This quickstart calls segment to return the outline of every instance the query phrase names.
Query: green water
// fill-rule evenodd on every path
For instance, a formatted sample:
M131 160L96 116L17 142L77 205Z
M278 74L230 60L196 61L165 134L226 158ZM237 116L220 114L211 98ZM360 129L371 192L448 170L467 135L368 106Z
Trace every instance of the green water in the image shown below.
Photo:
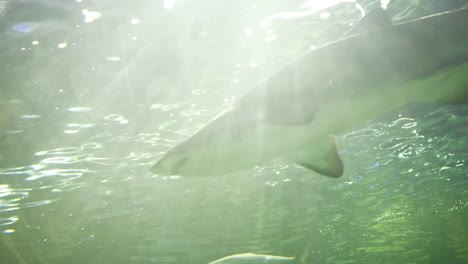
M114 263L203 264L228 255L246 252L292 256L310 244L309 263L466 263L468 259L468 183L467 179L468 127L468 106L418 106L372 120L336 138L345 166L345 175L339 179L327 179L281 159L232 175L208 178L154 177L148 168L168 150L202 126L239 96L287 62L313 47L341 36L361 15L354 3L343 3L311 15L302 1L213 1L111 1L11 0L0 2L0 263ZM460 7L464 1L391 1L387 10L394 18L405 20ZM378 5L377 1L360 1L365 10Z

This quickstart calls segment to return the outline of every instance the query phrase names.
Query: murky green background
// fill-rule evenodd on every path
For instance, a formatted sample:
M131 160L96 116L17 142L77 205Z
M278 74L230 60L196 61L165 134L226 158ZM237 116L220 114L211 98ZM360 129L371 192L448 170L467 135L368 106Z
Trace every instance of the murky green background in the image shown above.
M227 255L246 252L291 256L311 244L310 263L468 263L468 183L467 179L468 127L468 106L417 106L409 116L406 109L366 123L338 137L338 143L346 168L345 177L330 180L282 160L273 161L250 170L216 178L154 177L148 168L169 149L205 124L223 108L284 64L314 47L342 36L361 15L355 3L334 1L237 0L233 1L197 0L152 0L126 1L104 0L0 0L0 263L155 263L202 264ZM466 1L394 1L388 5L388 13L399 21L461 7ZM366 11L379 5L379 1L359 1Z

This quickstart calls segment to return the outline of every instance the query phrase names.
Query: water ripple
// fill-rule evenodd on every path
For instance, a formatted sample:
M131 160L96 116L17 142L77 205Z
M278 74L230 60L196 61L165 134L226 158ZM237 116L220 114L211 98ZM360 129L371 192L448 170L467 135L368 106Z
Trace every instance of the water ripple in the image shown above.
M48 155L55 155L72 154L81 152L85 150L95 149L99 149L102 148L102 144L96 142L92 142L90 143L86 143L79 147L74 147L60 148L36 152L35 155L39 156Z
M50 204L53 200L42 200L38 201L30 202L24 204L25 207L34 207L44 205Z
M52 190L52 192L63 192L70 191L81 188L85 187L87 185L84 183L72 183L68 184L65 184L61 186L57 187Z
M60 157L54 157L48 158L41 160L41 163L48 164L70 164L86 160L86 158L90 155L79 155L75 156L71 156L65 157L66 156Z
M0 185L0 213L17 210L19 209L19 203L20 201L28 196L31 189L13 189L8 185Z
M32 170L25 167L16 167L14 168L0 169L0 175L30 175L32 174Z
M17 216L10 216L12 217L4 218L0 218L0 226L4 226L13 224L19 220L19 217Z
M88 112L92 110L92 108L90 107L70 107L68 110L68 111L73 112Z
M118 123L123 125L128 123L130 121L121 115L119 114L110 114L112 115L105 116L104 119L107 120L114 121Z
M31 181L39 179L45 177L55 177L53 176L65 177L69 178L74 179L81 177L84 173L90 171L86 169L48 169L50 170L45 170L39 171L26 179L27 180Z

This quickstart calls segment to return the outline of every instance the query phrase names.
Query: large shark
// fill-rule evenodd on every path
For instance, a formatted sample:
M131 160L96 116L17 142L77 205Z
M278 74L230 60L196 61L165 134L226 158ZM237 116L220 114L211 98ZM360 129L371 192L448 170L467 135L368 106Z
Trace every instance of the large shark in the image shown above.
M250 168L276 158L285 158L318 173L331 177L343 176L344 167L337 150L333 135L346 131L358 124L392 111L400 109L410 103L460 104L468 102L468 7L457 10L441 13L394 25L381 11L365 17L357 27L341 39L323 46L295 60L265 80L191 137L169 151L151 168L152 172L161 175L206 176L225 174Z

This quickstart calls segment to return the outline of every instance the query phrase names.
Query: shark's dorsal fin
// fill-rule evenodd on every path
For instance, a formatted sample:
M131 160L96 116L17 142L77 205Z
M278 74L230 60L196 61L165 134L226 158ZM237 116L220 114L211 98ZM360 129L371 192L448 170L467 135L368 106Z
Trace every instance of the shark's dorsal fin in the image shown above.
M383 8L379 7L374 9L366 14L362 19L358 21L354 27L344 34L344 37L348 37L354 35L366 32L374 31L380 29L390 27L393 25L391 18L387 14Z
M298 164L306 168L314 171L323 175L330 177L337 178L342 176L344 171L344 167L341 159L337 151L336 143L334 137L330 136L324 139L318 144L311 146L305 146L305 148L312 148L316 151L311 152L314 154L308 154L307 149L301 153L297 153L293 156L292 160Z

